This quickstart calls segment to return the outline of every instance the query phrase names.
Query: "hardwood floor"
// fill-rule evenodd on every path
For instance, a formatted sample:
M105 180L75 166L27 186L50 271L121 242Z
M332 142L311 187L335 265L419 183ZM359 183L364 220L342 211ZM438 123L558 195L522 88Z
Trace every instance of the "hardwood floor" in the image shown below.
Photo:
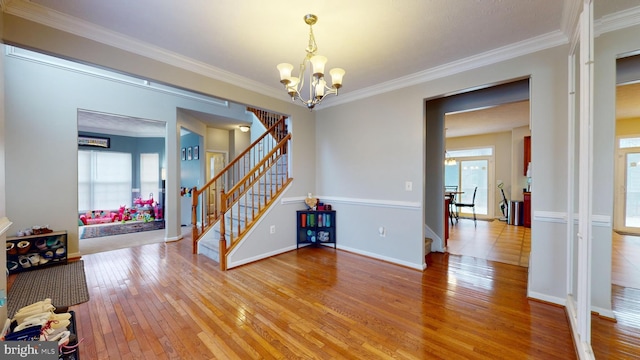
M380 359L393 358L416 359L489 359L506 358L573 359L575 354L564 308L526 300L527 268L462 256L431 254L427 271L421 272L346 252L327 248L304 248L224 272L220 271L216 263L203 256L191 254L190 239L172 243L148 245L83 256L91 301L72 307L77 313L79 334L84 338L79 358L88 359L157 358L212 359L312 358L323 359Z
M629 288L640 289L640 236L622 235L614 231L612 238L612 283L619 286Z
M505 222L496 220L492 221L479 221L474 225L473 219L461 219L449 228L448 252L452 254L471 256L483 259L521 266L528 267L531 244L531 229L520 226L509 225Z

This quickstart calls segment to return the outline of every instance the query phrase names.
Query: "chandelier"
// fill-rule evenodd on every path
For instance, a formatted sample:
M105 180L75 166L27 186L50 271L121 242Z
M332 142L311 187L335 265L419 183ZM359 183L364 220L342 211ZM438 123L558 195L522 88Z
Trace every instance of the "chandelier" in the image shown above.
M307 48L305 50L307 54L300 65L298 76L292 76L293 65L286 63L282 63L276 66L280 73L280 81L284 86L292 101L299 100L311 110L327 96L331 94L338 95L338 90L342 85L342 81L345 71L340 68L330 69L332 84L329 88L324 78L324 68L328 58L316 54L317 50L317 45L313 33L312 27L317 21L318 17L312 14L304 15L304 22L309 25L309 40ZM308 98L304 99L303 94L305 87L305 77L308 77Z

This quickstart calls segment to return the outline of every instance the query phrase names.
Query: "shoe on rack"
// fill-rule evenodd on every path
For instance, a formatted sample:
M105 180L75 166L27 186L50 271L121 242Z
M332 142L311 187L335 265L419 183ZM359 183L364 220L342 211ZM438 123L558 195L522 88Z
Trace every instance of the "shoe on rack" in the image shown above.
M10 271L12 271L18 268L19 264L17 262L13 261L7 261L7 269Z
M65 257L66 251L64 247L60 247L55 250L55 255L53 256L57 259Z
M30 262L28 257L23 255L20 255L18 259L18 263L24 268L30 268L31 266L31 262Z
M47 244L45 238L38 238L35 243L36 247L40 250L44 250L47 248Z
M32 266L36 266L40 264L41 257L40 256L38 253L32 253L28 255L28 258L32 265Z
M24 240L17 243L18 250L18 253L21 254L26 254L29 250L31 246L31 242L29 241Z
M11 242L7 242L6 245L6 250L7 254L11 255L15 255L17 253L17 249L15 243Z

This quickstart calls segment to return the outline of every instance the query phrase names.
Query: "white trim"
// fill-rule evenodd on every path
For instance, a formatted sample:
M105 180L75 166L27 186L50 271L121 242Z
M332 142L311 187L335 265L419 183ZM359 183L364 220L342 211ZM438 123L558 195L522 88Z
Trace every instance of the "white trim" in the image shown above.
M606 309L601 307L593 306L591 308L592 312L598 313L601 316L611 319L615 319L616 317L614 311L610 309Z
M535 299L546 302L566 307L566 301L565 299L536 292L528 292L527 296L530 298Z
M445 252L444 240L437 234L427 225L425 223L424 228L424 238L428 238L432 239L432 252ZM448 224L447 222L447 226L449 226ZM434 246L437 245L437 247Z
M336 244L338 249L364 256L384 261L398 265L421 271L425 271L423 270L426 269L426 264L423 263L421 264L412 263L378 254L365 251L362 250L344 246L339 245L341 244Z
M264 259L294 250L296 250L296 246L287 246L287 247L271 251L271 252L261 254L251 257L242 259L238 261L232 261L227 263L227 269L229 269L250 263ZM227 255L228 260L231 253Z
M403 77L351 92L332 98L323 108L329 107L362 99L403 88L427 82L497 63L558 46L568 43L568 37L559 30L546 34L542 35L517 43L508 45L463 59L408 75Z
M5 233L8 229L13 223L6 217L2 217L1 219L0 217L0 236L4 235Z
M574 307L571 295L568 295L566 310L572 332L574 343L576 347L576 351L579 359L583 360L590 359L596 359L592 349L590 344L582 342L578 334L577 313L576 308Z
M197 101L221 107L229 108L230 104L229 101L218 99L213 97L192 92L134 77L121 74L113 71L105 70L92 66L82 64L43 54L12 46L5 46L7 56L21 60L34 62L39 64L77 73L88 76L149 90Z
M543 222L564 223L562 224L567 223L567 216L565 212L538 211L533 211L533 220Z
M595 38L605 33L619 30L628 27L640 24L640 5L626 10L604 16L594 22L594 30Z
M321 199L325 202L334 204L338 203L351 205L380 207L393 208L408 209L412 210L421 209L421 202L412 202L388 200L364 199L340 197L322 196L315 195L317 198ZM299 202L304 203L305 197L297 197L283 198L281 201L281 205L290 204Z
M228 83L274 98L285 101L290 98L277 86L269 86L210 65L138 40L96 25L24 0L2 0L4 13L16 16L85 38L187 70L214 79ZM463 59L345 94L330 99L322 104L322 109L334 106L445 77L565 44L569 42L567 31L573 21L575 6L564 5L567 15L561 20L561 29L516 43L508 45ZM640 23L640 7L636 7L602 17L597 23L597 35L635 25Z
M88 39L114 47L128 52L146 57L214 79L226 82L261 94L280 99L289 99L286 93L282 91L280 87L273 87L269 86L187 57L110 30L85 21L24 0L15 0L6 5L4 12L13 15Z

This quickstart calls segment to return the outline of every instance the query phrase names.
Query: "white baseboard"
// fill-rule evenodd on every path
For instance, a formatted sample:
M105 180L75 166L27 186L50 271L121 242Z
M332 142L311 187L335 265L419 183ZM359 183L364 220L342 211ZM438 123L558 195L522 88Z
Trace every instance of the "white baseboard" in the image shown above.
M372 253L353 248L342 246L337 243L337 248L343 250L357 254L384 261L399 265L417 270L422 271L426 268L426 264L424 262L420 264L407 262L405 261L380 255L381 254Z

